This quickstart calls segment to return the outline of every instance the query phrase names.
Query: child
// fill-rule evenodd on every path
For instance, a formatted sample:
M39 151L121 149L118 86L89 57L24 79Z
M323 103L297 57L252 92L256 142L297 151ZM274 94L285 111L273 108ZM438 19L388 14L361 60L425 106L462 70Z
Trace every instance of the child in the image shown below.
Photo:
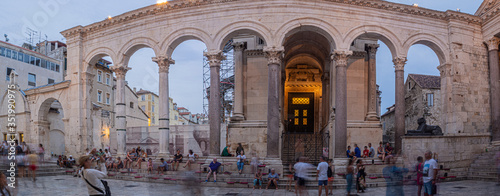
M153 163L152 158L149 158L147 165L147 170L149 174L151 174L153 170Z
M364 147L363 156L361 157L365 158L369 157L369 150L367 146Z

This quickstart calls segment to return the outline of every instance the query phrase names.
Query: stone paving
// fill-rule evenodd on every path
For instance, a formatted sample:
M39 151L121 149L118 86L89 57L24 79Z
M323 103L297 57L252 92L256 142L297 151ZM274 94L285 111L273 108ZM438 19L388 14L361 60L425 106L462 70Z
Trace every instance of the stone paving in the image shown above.
M295 195L295 193L282 190L254 190L247 188L227 188L205 187L194 184L189 187L185 185L177 185L157 183L138 182L117 180L108 180L113 195L118 196L134 196L177 195L182 196L195 195L238 195L242 196L251 195L263 195L267 196L276 195ZM87 195L87 189L84 181L78 178L67 175L62 176L57 176L39 177L36 182L31 181L26 178L20 180L18 189L16 190L20 196L44 196L48 195L61 196L65 195L78 196L82 196ZM457 182L450 182L440 183L438 187L439 195L451 195L455 196L468 195L494 195L500 192L500 187L493 182L473 181L459 181ZM366 192L358 195L374 196L385 195L386 187L380 187L378 188L369 188ZM405 186L405 195L416 195L416 186ZM346 195L345 190L334 190L334 195ZM318 195L318 190L307 190L307 195Z

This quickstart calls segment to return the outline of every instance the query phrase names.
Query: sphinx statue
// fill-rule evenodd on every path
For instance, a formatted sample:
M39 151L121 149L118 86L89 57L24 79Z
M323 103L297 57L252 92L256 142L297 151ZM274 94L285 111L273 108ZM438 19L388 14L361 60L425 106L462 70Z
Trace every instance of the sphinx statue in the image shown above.
M426 122L425 118L420 118L417 120L418 126L417 130L408 130L406 135L414 136L417 135L417 136L421 135L425 136L434 135L443 135L442 130L439 126L429 125L426 124Z

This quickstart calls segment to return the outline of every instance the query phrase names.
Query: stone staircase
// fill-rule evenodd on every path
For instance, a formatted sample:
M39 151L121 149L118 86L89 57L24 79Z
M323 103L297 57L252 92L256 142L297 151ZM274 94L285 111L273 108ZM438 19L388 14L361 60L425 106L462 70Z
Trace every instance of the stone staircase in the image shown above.
M62 168L56 165L56 162L50 161L46 162L37 164L36 176L38 177L43 176L50 176L63 175L67 173L65 172L73 169L63 168ZM3 160L0 164L0 170L5 171L9 170L9 166L8 166L10 162ZM25 176L28 176L28 167L26 167L25 170ZM19 170L16 170L17 176L19 176Z
M495 156L500 150L500 146L490 146L485 149L488 150L484 152L479 155L471 165L469 169L467 179L472 180L493 181L497 181L497 177L498 173L497 172Z

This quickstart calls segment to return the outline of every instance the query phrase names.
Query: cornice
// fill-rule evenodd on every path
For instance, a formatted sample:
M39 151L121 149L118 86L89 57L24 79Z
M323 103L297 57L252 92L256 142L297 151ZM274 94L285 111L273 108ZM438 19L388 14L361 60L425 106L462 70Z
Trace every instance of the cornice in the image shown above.
M153 5L141 8L98 22L85 26L77 26L61 32L61 33L66 39L80 33L84 34L89 33L113 26L122 24L137 19L149 16L181 9L197 7L213 4L241 1L246 1L244 0L177 0L159 5ZM445 12L407 5L390 2L379 0L323 0L323 1L332 3L345 4L353 6L367 7L372 8L396 12L420 16L448 21L452 19L480 25L482 21L480 17L468 14L448 10ZM499 11L498 9L494 12L490 12L488 16L493 17Z
M50 92L62 89L68 88L71 82L70 80L66 80L55 84L44 86L43 86L36 88L29 89L25 91L26 96L29 96L34 94Z
M262 49L256 49L252 50L245 50L246 56L251 57L255 57L264 56L264 53Z

